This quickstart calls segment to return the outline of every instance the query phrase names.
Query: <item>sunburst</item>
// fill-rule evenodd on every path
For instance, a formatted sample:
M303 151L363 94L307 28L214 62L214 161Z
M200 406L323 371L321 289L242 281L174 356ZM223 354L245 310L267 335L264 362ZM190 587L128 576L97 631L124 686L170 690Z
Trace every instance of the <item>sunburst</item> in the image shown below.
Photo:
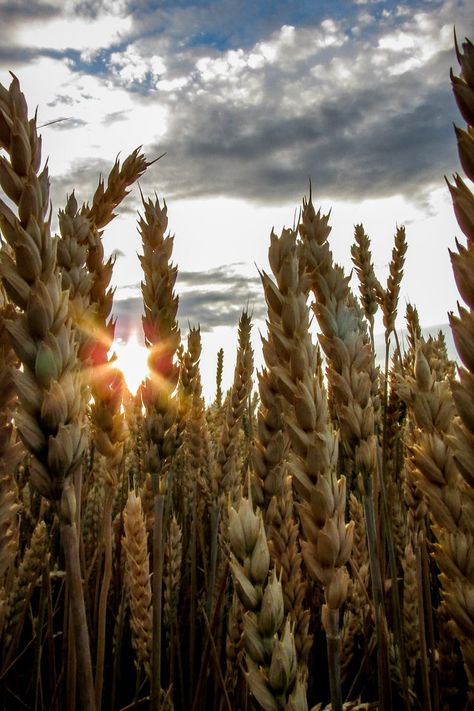
M122 371L129 390L133 394L137 392L139 386L144 379L149 376L149 370L147 362L149 351L145 346L139 342L137 332L133 330L125 343L117 342L113 343L113 350L116 354L117 358L114 365Z

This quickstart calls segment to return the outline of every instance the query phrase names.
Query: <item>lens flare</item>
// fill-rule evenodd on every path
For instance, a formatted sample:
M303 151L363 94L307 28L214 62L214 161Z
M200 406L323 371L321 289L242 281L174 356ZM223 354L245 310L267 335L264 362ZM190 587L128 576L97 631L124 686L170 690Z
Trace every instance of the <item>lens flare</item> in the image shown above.
M122 371L128 388L132 394L136 393L141 382L147 377L149 377L149 371L147 363L149 352L145 346L139 342L137 332L133 330L125 343L117 342L113 343L113 351L115 351L117 358L114 365Z

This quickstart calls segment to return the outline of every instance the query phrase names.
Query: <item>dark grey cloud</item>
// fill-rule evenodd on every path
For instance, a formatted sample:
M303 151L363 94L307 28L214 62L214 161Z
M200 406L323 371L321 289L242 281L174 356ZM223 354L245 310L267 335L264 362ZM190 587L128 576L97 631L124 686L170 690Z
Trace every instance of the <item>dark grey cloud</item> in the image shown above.
M182 294L180 298L179 321L184 324L200 324L203 332L212 330L218 326L228 326L235 327L244 308L248 308L256 319L261 319L265 317L265 308L263 298L260 294L250 294L247 290L229 289L219 292L201 290L191 293Z
M245 276L239 273L239 267L244 266L243 263L236 263L229 265L224 265L211 269L199 272L178 270L177 285L185 287L196 288L217 284L222 288L224 286L230 286L242 290L248 287L252 287L253 289L261 283L259 276L251 277Z
M115 112L108 113L103 117L102 123L106 125L110 125L124 121L129 117L129 111L117 111Z
M46 21L62 14L61 0L33 0L14 0L9 2L0 2L0 63L8 69L14 69L17 65L36 60L40 53L37 48L21 46L15 41L15 31L22 25L30 21Z
M201 272L179 271L176 288L179 298L178 320L185 331L188 322L192 325L200 324L202 332L210 331L219 326L236 327L243 308L248 308L256 319L265 319L265 306L260 277L247 277L238 272L239 263L230 265L223 265L211 270ZM142 297L133 297L128 299L115 299L113 311L117 319L116 336L124 339L131 330L141 330L141 317L143 313Z
M173 39L154 36L154 29L132 45L142 57L163 56L167 66L166 80L186 78L185 86L166 91L149 92L136 99L152 107L155 102L168 105L170 114L168 131L157 143L145 147L150 156L166 150L167 154L160 167L160 191L173 198L225 195L267 202L298 200L310 176L319 197L356 200L400 194L423 203L427 189L443 185L443 177L458 166L452 123L458 116L450 90L449 67L457 65L453 49L445 51L439 41L441 30L456 23L460 35L474 25L474 6L465 0L454 2L439 0L429 3L417 1L399 9L394 2L368 3L350 12L345 4L342 18L335 3L323 16L337 19L322 26L317 12L296 22L295 43L279 41L278 30L281 24L261 26L258 39L277 48L277 58L260 66L251 65L250 54L262 50L258 43L246 53L241 50L236 59L245 65L235 73L231 64L212 77L212 63L230 59L220 44L173 45ZM208 14L214 3L204 3L200 15L194 6L172 8L168 2L151 11L148 2L139 3L134 17L135 27L156 28L160 22L182 29L201 22L204 31L213 24ZM207 56L210 66L207 77L198 62ZM427 60L422 54L429 46L435 47ZM222 16L231 13L227 3L222 3ZM243 39L237 47L247 47ZM144 185L152 187L144 176Z
M106 176L112 167L109 162L99 158L94 159L82 159L73 165L68 172L60 176L51 176L51 195L52 203L56 211L66 203L66 196L71 194L74 191L79 204L91 201L95 190L97 186L100 175Z
M200 323L203 331L211 330L217 326L236 326L243 308L248 308L256 319L263 319L265 315L265 306L260 276L256 275L249 277L239 272L240 263L228 265L222 265L212 269L200 272L184 271L178 271L177 291L180 295L179 317L181 322Z
M11 44L8 40L5 29L0 27L0 63L10 70L15 68L16 65L23 64L27 62L32 61L38 57L39 53L37 49Z
M87 18L91 20L95 19L102 14L111 10L113 10L114 0L73 0L73 13Z
M120 11L130 16L132 29L117 46L101 49L87 57L68 55L72 70L92 73L104 80L104 93L114 86L131 90L135 100L149 107L151 122L155 104L169 108L167 132L144 148L150 158L166 152L160 164L159 191L172 199L221 195L268 203L299 201L310 176L318 198L357 200L401 194L422 204L427 191L459 166L451 121L460 119L451 94L448 72L456 63L453 50L444 50L438 39L443 28L457 24L460 36L474 25L474 5L468 0L416 0L398 9L396 2L339 3L289 2L276 2L270 14L264 2L255 2L243 19L241 2L209 0L203 3L139 0L114 4L113 0L78 0L68 9L91 19ZM88 199L95 188L100 164L104 175L108 168L100 161L75 163L66 175L56 177L52 194L78 189ZM134 56L153 67L153 59L162 58L167 69L162 76L150 71L135 83L120 72L122 56L125 68L133 66ZM44 13L62 12L60 0L34 3ZM110 125L129 118L126 112L104 113L103 122ZM142 178L144 191L157 188L153 173ZM168 90L160 89L160 79L170 82L182 79L185 83ZM294 23L294 42L280 28ZM16 17L22 19L29 5L21 1ZM62 122L55 129L64 130L81 124ZM50 106L69 103L60 93ZM136 204L128 200L123 209L134 212ZM5 46L3 52L29 51Z
M60 105L65 106L70 106L74 105L75 101L71 96L63 94L57 94L53 100L46 105L49 107L55 107Z
M47 20L61 13L61 2L56 2L41 0L14 0L9 2L2 2L0 5L0 23L6 23L15 24L20 21L36 19L40 19Z
M253 106L217 100L211 93L194 93L188 98L178 95L168 133L159 143L146 149L152 154L160 150L168 151L161 167L162 190L172 197L193 197L216 194L268 201L297 200L311 177L316 191L320 196L352 200L401 194L411 198L421 198L427 186L442 185L443 175L456 168L457 162L452 122L457 117L447 75L453 53L442 52L424 71L398 77L383 77L379 81L341 87L334 83L331 91L319 92L315 81L313 96L306 101L298 115L289 116L278 104L278 97L272 91L272 78L267 81L261 103ZM287 81L281 83L282 93L288 87Z

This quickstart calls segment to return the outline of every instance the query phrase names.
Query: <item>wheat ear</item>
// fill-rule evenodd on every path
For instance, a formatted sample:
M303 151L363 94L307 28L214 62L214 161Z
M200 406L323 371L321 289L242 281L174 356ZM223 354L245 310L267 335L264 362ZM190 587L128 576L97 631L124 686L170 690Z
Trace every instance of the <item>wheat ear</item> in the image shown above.
M224 351L221 347L218 352L217 356L216 379L216 385L215 406L219 409L222 405L222 381L223 373L224 355Z
M448 382L436 380L420 345L416 353L414 377L406 376L404 382L398 389L410 408L411 415L416 426L416 439L410 450L413 472L416 477L417 486L426 498L429 511L435 522L434 530L437 540L435 548L435 558L442 572L440 579L445 592L446 607L457 623L456 629L462 648L472 696L473 686L473 661L471 640L474 627L467 595L472 586L472 552L474 503L463 485L451 450L451 446L455 408Z
M6 597L10 587L11 579L10 569L18 551L18 511L20 507L18 500L18 487L14 477L15 468L20 460L22 452L21 443L16 441L16 433L11 422L12 409L15 403L15 391L13 379L13 369L17 361L5 325L5 320L15 318L15 312L13 306L5 303L3 288L0 284L0 589ZM3 625L3 616L0 610L0 635Z
M241 315L238 328L239 340L233 383L226 409L226 416L221 434L219 450L217 456L217 465L215 486L222 503L230 492L233 501L236 501L241 483L238 451L238 438L243 416L252 387L253 363L253 353L250 338L252 324L250 315L245 310Z
M87 216L97 229L102 229L115 217L114 210L128 194L127 188L139 179L152 162L147 162L144 155L140 153L141 147L137 147L121 164L117 158L108 176L106 187L103 178L100 179L90 207L86 206L84 210Z
M389 684L387 639L383 631L385 627L384 598L377 537L375 532L374 483L380 482L382 495L384 483L382 478L378 476L378 446L376 433L378 386L378 375L375 368L372 348L359 323L359 316L349 292L348 280L341 268L334 264L328 241L331 228L328 223L329 215L323 216L315 211L310 197L304 200L299 230L303 244L303 257L315 299L313 309L322 332L318 337L328 362L327 373L336 414L340 427L341 442L346 458L345 465L358 479L358 483L362 486L370 560L373 599L375 604L378 664L378 682L381 704L387 704L390 696ZM397 640L400 650L403 645L399 602L395 601L394 610L398 613ZM386 494L382 500L387 533L389 532ZM400 654L402 676L406 681L406 676L403 672L404 655ZM392 585L394 597L399 592Z
M166 202L161 206L158 199L154 201L142 199L144 213L139 220L139 231L142 239L143 253L140 258L144 274L144 280L141 285L144 307L143 326L146 344L149 349L148 363L150 371L150 376L141 387L142 397L146 412L145 427L147 442L146 468L152 475L155 492L157 488L158 475L164 476L167 458L173 454L176 448L177 418L177 403L173 395L178 383L179 371L175 358L180 341L180 334L177 322L178 297L173 293L178 269L171 264L173 237L166 233L168 222Z
M373 342L374 316L377 310L380 297L383 293L383 289L375 274L370 247L370 240L366 233L362 224L355 226L355 242L351 248L351 255L359 281L359 288L361 303L365 316L370 326L371 341Z
M398 227L396 231L392 256L389 267L389 275L387 281L386 289L378 292L379 301L383 314L383 321L385 328L385 336L387 340L395 328L395 323L397 315L398 301L407 247L405 227Z
M128 496L127 502L124 510L124 535L122 539L122 546L125 553L125 573L124 582L130 606L132 639L138 665L142 664L148 677L151 677L152 621L152 604L147 537L140 497L131 491Z
M0 147L7 152L9 159L1 156L0 185L17 207L17 216L0 200L0 227L15 257L3 251L0 272L7 295L21 311L21 315L7 325L17 355L23 366L23 372L17 371L15 378L20 404L17 420L18 431L25 446L33 456L30 472L30 482L47 498L57 502L73 610L81 696L84 708L94 708L94 704L89 640L81 579L77 532L75 522L76 501L72 477L80 464L84 448L82 400L75 340L68 315L68 296L62 289L56 258L56 241L51 239L49 221L45 218L49 205L49 182L47 166L39 173L41 162L41 142L36 131L36 118L28 120L27 105L17 80L14 76L9 88L0 87Z
M282 711L288 708L300 711L307 709L305 690L305 680L297 670L297 659L293 633L288 617L285 622L282 586L274 571L269 576L270 556L261 512L254 513L251 499L242 498L237 511L229 506L229 538L232 552L231 566L236 592L246 612L244 616L244 639L248 672L247 679L251 692L265 711Z
M450 315L450 322L457 351L462 362L459 372L459 381L452 381L452 390L459 417L454 425L451 443L456 463L465 483L465 494L471 508L474 504L474 478L473 474L474 452L474 418L472 405L474 389L474 318L474 295L472 289L474 270L474 195L460 176L456 174L453 185L449 185L455 214L458 222L467 239L467 246L457 243L457 253L450 253L453 271L459 292L467 308L458 305L458 316ZM454 586L448 588L449 594L447 606L455 621L457 630L461 635L461 644L470 687L469 692L470 703L474 703L474 646L473 639L474 611L468 599L473 587L472 566L460 561L458 548L454 549L455 541L451 538L451 555L455 554L456 571L447 571L448 578L455 572ZM461 77L455 77L451 71L452 86L458 106L467 125L467 131L457 128L456 132L459 156L465 173L471 181L474 177L474 143L472 138L474 129L474 45L467 38L460 51L456 42L456 54L461 67ZM466 545L471 557L474 526L470 518L470 525L461 544Z
M48 539L45 521L40 521L36 526L33 532L30 543L26 549L18 569L17 575L8 598L5 631L6 644L9 648L18 633L17 626L25 612L25 608L31 598L32 590L41 574L48 548Z

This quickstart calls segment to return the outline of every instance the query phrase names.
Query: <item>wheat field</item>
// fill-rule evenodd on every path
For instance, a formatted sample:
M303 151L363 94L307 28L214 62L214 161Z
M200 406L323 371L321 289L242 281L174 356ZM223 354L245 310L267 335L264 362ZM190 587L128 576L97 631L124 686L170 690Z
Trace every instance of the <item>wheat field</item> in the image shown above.
M361 223L354 228L352 280L332 258L330 217L315 209L311 192L303 199L297 224L269 237L269 272L260 273L267 310L267 331L262 337L264 368L254 373L251 314L244 309L240 318L232 387L222 392L223 350L217 355L215 400L206 406L200 378L201 336L197 325L183 342L178 321L177 275L165 201L143 196L138 226L141 242L143 329L150 373L133 396L111 354L115 325L111 282L114 260L104 254L103 235L122 200L151 163L138 149L101 179L89 202L79 205L73 192L58 213L58 235L52 235L48 169L41 155L41 139L17 78L0 88L0 637L0 703L2 709L147 709L203 711L297 711L331 709L422 709L433 711L474 708L474 196L468 184L474 179L474 45L468 40L456 47L459 69L450 79L463 126L455 129L462 172L447 183L463 237L449 255L461 303L449 319L459 360L450 361L442 333L424 340L415 304L406 305L407 348L401 349L395 326L407 247L404 227L396 229L387 283L381 284L374 270L370 239ZM386 358L383 367L375 366L374 317L380 311L385 331ZM311 320L318 324L317 340L312 335Z

